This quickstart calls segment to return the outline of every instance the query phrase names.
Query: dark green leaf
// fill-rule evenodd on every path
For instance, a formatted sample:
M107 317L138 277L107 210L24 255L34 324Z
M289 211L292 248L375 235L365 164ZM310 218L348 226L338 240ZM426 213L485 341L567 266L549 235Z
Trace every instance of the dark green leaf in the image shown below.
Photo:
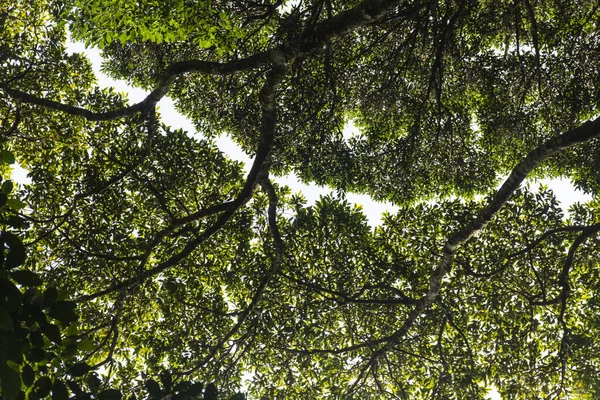
M49 286L44 292L44 308L47 308L53 305L57 299L58 295L58 290L53 286Z
M24 270L17 270L10 273L10 277L19 284L23 286L30 287L34 287L42 285L43 283L42 279L38 277L38 275L30 271Z
M235 394L228 399L230 400L246 400L246 396L242 393L237 393Z
M39 330L37 330L30 333L29 336L30 343L31 343L33 347L38 347L40 348L44 347L45 342L44 341L42 334Z
M4 297L6 302L3 307L10 311L15 311L19 309L21 305L22 297L22 293L12 282L5 279L0 279L0 294Z
M196 382L191 385L188 390L187 393L189 396L198 396L202 393L204 387L202 382Z
M78 395L84 393L81 387L77 382L73 381L67 381L67 385L73 394Z
M92 368L92 367L87 364L83 362L82 363L78 363L71 366L68 371L68 374L75 377L79 377L83 376L93 369Z
M68 400L69 396L69 394L68 390L66 386L61 380L57 379L54 382L52 389L52 400Z
M46 316L38 306L30 303L27 303L23 305L23 310L26 315L30 317L31 321L38 323L41 326L47 323Z
M144 385L146 389L151 397L160 398L162 395L162 391L159 384L154 380L150 379L145 382Z
M26 387L30 387L34 382L35 374L33 369L29 364L25 363L22 369L21 376L23 383Z
M11 198L6 201L6 205L14 211L18 211L25 207L25 203L19 200L14 198Z
M203 400L218 400L218 391L216 386L214 383L210 383L205 388Z
M52 388L52 382L50 378L45 376L40 378L35 382L35 383L34 387L37 393L40 397L44 397L48 395L50 392Z
M51 342L55 343L60 345L62 341L61 334L59 329L56 325L49 323L41 327L41 330Z
M78 316L75 311L76 303L69 301L60 301L55 303L50 307L49 316L58 320L64 323L69 323L77 320Z
M4 206L6 203L8 199L8 197L5 193L1 192L0 193L0 207Z
M33 363L39 362L45 359L46 354L44 350L43 349L34 347L30 349L29 354L26 358L31 362L35 362Z
M2 162L3 161L7 164L14 164L15 162L15 157L12 152L11 152L7 150L2 150L2 152L0 154L2 158Z
M13 320L11 316L6 308L0 308L0 331L12 331L13 329Z
M16 229L22 228L24 221L21 217L14 215L12 215L8 217L7 221L9 225Z
M108 389L103 391L98 394L98 399L101 400L119 400L122 398L122 394L120 390L116 389Z
M2 150L0 154L1 156L2 161L7 164L14 164L15 162L15 158L12 152L11 152L7 150Z
M5 345L4 352L4 358L18 365L22 364L24 357L23 352L28 350L27 345L25 339L26 333L24 334L17 328L12 334L8 335L2 335L4 340L2 340L2 344Z
M92 373L87 376L86 381L87 384L92 391L97 391L102 383L101 381L96 374L97 373Z
M7 365L3 363L0 366L0 388L2 392L3 397L8 400L13 400L17 398L19 394L21 387L21 378L19 373L18 373Z
M24 262L26 253L24 245L19 237L10 232L2 232L2 238L7 245L11 248L5 260L5 265L7 269L10 269L20 265Z
M164 371L164 372L160 374L160 379L165 392L169 392L171 391L172 381L172 377L169 371Z
M6 180L1 184L0 189L3 193L8 194L10 194L12 191L14 186L12 181L10 180Z

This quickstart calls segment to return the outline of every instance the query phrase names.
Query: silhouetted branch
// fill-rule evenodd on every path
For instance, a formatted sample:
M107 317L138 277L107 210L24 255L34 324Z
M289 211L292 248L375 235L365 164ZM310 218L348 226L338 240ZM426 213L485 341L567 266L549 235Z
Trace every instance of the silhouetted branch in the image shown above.
M550 156L566 148L600 136L600 117L592 121L589 121L558 136L551 138L533 150L519 162L500 188L471 222L453 234L449 236L442 250L442 259L439 265L431 274L429 289L416 306L409 313L403 325L390 337L390 341L373 353L365 368L365 371L393 346L395 342L405 336L421 314L436 300L441 289L443 278L450 272L454 254L457 248L468 241L473 235L484 227L508 200L531 171ZM353 383L350 392L354 391L362 378L362 374Z
M211 226L195 239L188 242L180 252L163 262L148 270L143 271L139 275L126 280L93 294L80 297L80 301L90 300L134 285L140 284L146 280L177 264L188 256L202 243L222 228L231 218L236 211L252 197L255 185L270 152L274 141L276 124L276 116L275 95L277 88L284 77L287 69L284 60L277 60L284 63L276 64L268 74L266 81L259 95L259 102L262 110L261 133L258 147L254 161L243 188L237 197Z
M155 106L168 92L172 83L177 76L189 72L196 72L215 75L228 75L269 66L274 63L279 64L291 61L297 56L311 52L334 38L366 24L371 23L384 15L399 5L398 0L368 0L351 9L341 13L315 25L293 42L286 43L248 57L223 63L197 60L191 60L176 62L168 66L160 83L143 101L130 106L105 112L94 112L80 107L68 105L52 100L38 97L28 93L12 88L5 84L0 84L0 88L13 97L24 102L41 106L84 118L91 121L102 121L118 119L147 111Z

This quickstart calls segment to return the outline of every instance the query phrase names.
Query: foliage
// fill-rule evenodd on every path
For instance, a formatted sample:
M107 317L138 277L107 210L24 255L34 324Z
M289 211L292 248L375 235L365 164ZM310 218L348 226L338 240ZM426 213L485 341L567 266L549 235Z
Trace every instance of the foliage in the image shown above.
M595 1L463 1L409 0L210 1L0 0L0 146L2 250L0 277L0 391L6 399L143 399L484 398L493 384L506 399L600 397L599 303L600 155L600 8ZM134 105L112 88L99 88L86 55L67 53L67 36L102 50L105 72L149 91L148 98ZM527 177L567 177L594 198L564 213L550 190L521 185ZM395 203L399 212L384 215L382 226L370 227L362 210L344 198L350 190ZM312 205L276 180L292 172L305 181L329 185L335 192ZM198 129L194 134L170 128L156 107L167 94ZM225 133L254 158L248 169L219 150L212 140ZM15 161L28 170L31 182L21 187L8 178ZM344 127L352 120L360 133L345 138Z

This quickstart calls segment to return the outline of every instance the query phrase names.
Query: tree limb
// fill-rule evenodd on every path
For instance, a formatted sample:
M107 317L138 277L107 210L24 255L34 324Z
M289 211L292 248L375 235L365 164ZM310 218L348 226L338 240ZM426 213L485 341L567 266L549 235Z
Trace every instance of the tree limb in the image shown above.
M127 107L105 112L94 112L80 107L68 105L48 99L38 97L0 83L0 88L13 97L24 102L41 106L84 118L91 121L102 121L118 119L146 111L155 106L168 92L175 78L180 75L189 72L196 72L215 75L228 75L268 66L273 63L277 64L288 62L300 55L308 53L339 36L376 20L399 5L399 0L367 0L355 7L323 21L304 33L297 41L285 43L268 50L240 59L229 61L224 63L218 62L195 60L188 60L173 63L166 68L160 83L143 101Z
M275 136L276 120L275 93L277 88L284 77L287 69L286 63L278 64L269 72L265 83L259 95L259 100L262 110L261 132L259 144L254 161L243 188L237 197L211 226L195 239L188 242L180 252L152 268L144 271L136 276L116 284L108 288L90 295L80 297L79 301L91 300L125 288L143 283L146 279L150 278L175 265L192 253L202 243L222 228L230 219L236 211L252 197L255 185L271 150Z
M600 136L600 117L570 130L565 133L549 139L534 149L518 163L500 188L473 220L461 229L449 236L442 250L442 259L439 265L431 274L429 289L416 306L410 311L404 324L395 332L391 336L389 341L377 351L373 353L364 370L368 369L398 341L407 333L419 317L436 299L440 292L443 280L450 270L455 252L458 247L468 241L473 235L484 227L508 200L517 189L530 172L550 156L564 149ZM350 391L354 391L361 379L357 379L353 384Z

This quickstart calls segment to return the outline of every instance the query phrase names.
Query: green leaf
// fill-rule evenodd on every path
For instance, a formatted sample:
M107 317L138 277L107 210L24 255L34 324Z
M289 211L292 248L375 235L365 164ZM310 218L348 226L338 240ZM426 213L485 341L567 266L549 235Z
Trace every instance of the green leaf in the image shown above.
M151 397L160 398L162 395L162 391L159 384L154 380L150 379L145 382L144 385L146 389Z
M88 340L82 340L78 342L77 343L77 349L78 349L85 352L92 351L96 348L96 344L95 346L94 343Z
M11 198L6 201L6 205L10 208L15 211L18 211L25 207L25 203L17 199Z
M66 324L78 320L78 315L75 311L76 303L69 301L60 301L55 303L50 307L49 316L58 320Z
M206 386L206 388L204 392L203 400L218 400L218 391L215 384L211 383Z
M14 164L15 162L15 158L12 152L11 152L7 150L2 150L0 154L1 158L4 163L10 164Z
M35 374L33 369L29 364L25 363L23 367L21 372L21 376L23 383L26 387L29 387L33 385L35 377Z
M14 185L12 181L10 180L6 180L1 184L0 189L3 193L8 194L9 194L12 192Z
M49 394L52 388L52 382L50 378L45 376L40 378L39 378L35 383L34 387L38 395L43 398Z
M24 270L17 270L10 273L10 277L19 284L23 286L30 287L34 287L42 285L43 283L42 279L38 277L38 275L30 271Z
M69 368L68 373L70 375L74 377L79 377L83 376L93 369L93 368L86 363L85 362L81 362L73 365Z
M108 389L103 391L98 394L98 399L101 400L119 400L122 398L122 394L120 390L116 389Z
M56 381L55 379L52 389L52 400L68 400L69 396L69 394L68 390L66 386L62 381L57 379Z
M0 364L0 388L2 392L3 397L8 400L13 400L17 398L19 394L21 387L21 379L20 374L5 364Z
M4 206L6 203L8 199L8 197L5 193L1 192L0 193L0 207Z
M246 400L246 396L242 393L237 393L235 394L228 399L230 400Z

